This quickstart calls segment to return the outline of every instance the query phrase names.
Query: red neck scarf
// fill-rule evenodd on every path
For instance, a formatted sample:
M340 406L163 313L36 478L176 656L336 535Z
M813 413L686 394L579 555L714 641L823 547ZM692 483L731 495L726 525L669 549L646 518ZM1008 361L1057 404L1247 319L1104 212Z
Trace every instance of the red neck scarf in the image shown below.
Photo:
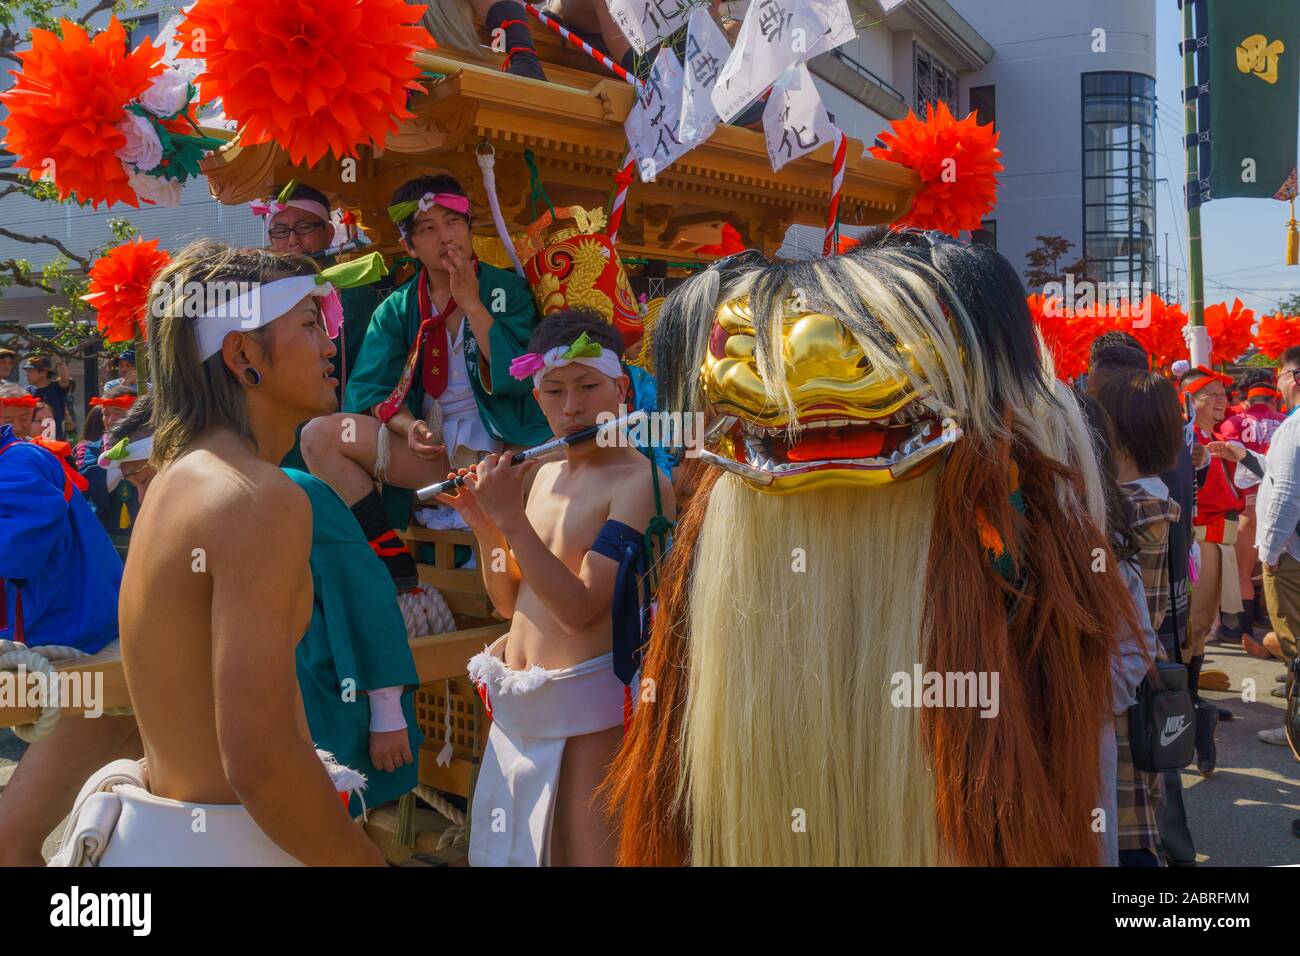
M392 393L377 409L378 419L386 423L402 405L410 389L417 365L421 366L421 377L424 391L435 400L443 393L449 381L450 338L446 325L447 321L459 308L453 297L449 297L447 304L441 313L434 315L430 295L427 269L421 268L417 278L417 301L421 320L419 330L411 347L401 376Z

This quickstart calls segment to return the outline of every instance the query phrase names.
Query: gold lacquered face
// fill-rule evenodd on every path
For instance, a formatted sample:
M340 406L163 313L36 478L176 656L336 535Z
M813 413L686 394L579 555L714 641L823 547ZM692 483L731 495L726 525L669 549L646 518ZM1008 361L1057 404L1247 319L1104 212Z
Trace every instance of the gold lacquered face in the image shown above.
M785 410L768 402L756 365L754 332L745 298L726 303L717 314L701 376L705 400L715 415L734 419L717 440L717 453L772 476L770 484L746 478L755 489L779 495L832 486L878 485L916 477L931 467L954 434L945 434L932 404L896 371L873 368L847 329L836 318L788 305L782 331L787 384L794 399L800 432L792 439ZM920 371L907 343L898 345L899 364Z

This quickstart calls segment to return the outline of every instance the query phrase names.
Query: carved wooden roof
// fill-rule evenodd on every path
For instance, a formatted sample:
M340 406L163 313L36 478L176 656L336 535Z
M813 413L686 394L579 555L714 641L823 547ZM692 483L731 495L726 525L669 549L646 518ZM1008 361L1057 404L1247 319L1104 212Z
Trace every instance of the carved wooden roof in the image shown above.
M387 138L383 151L362 147L355 162L326 157L313 168L292 165L284 151L273 144L244 147L237 136L204 164L213 196L223 203L238 204L265 196L292 177L317 188L360 213L367 233L383 247L396 247L396 233L383 211L394 188L413 176L436 171L449 171L463 183L476 202L476 233L491 234L492 228L475 151L486 140L495 148L498 194L512 230L531 222L525 149L535 154L544 184L555 205L605 206L627 145L623 124L635 102L634 90L622 80L548 62L549 83L505 74L468 56L439 51L414 54L422 69L440 75L410 104L415 116ZM774 252L790 223L824 226L831 178L832 148L830 144L774 173L761 132L726 126L648 183L633 181L619 246L625 255L664 254L680 231L705 223L732 222L748 243ZM920 182L914 171L862 155L862 143L850 139L840 212L842 225L870 225L894 221L906 211ZM697 257L676 249L671 256L685 260Z

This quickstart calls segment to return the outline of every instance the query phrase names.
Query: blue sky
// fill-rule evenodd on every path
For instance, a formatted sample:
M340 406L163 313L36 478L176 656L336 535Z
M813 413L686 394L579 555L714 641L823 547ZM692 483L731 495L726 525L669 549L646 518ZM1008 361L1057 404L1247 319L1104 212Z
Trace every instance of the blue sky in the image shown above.
M1300 291L1300 266L1285 267L1286 223L1290 213L1287 203L1257 199L1228 199L1212 201L1202 209L1205 276L1205 300L1207 304L1241 298L1245 305L1264 315L1273 310L1280 299ZM1164 232L1169 232L1170 265L1181 268L1185 302L1186 298L1187 225L1181 190L1186 174L1181 140L1184 123L1180 92L1182 88L1182 64L1177 52L1182 33L1181 15L1174 0L1157 0L1157 123L1158 177L1168 177L1169 183L1158 183L1157 231L1163 284Z

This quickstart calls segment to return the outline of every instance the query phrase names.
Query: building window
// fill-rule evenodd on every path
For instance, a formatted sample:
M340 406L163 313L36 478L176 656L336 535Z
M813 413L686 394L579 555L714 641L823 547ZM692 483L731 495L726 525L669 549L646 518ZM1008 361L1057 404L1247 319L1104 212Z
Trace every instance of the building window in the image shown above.
M152 39L159 33L159 17L155 14L134 18L128 41L128 50L135 50L144 39Z
M917 112L923 112L926 104L944 101L955 115L957 111L957 77L955 71L947 67L929 52L914 42L915 82L915 99Z
M992 86L973 87L969 91L969 100L970 110L976 113L979 125L993 125L996 129L996 87Z
M1155 122L1155 79L1135 73L1106 72L1082 74L1084 256L1092 263L1093 278L1116 283L1150 283L1154 281L1156 223L1154 126Z
M997 251L997 220L982 220L979 229L971 231L971 244L981 246L986 246Z

